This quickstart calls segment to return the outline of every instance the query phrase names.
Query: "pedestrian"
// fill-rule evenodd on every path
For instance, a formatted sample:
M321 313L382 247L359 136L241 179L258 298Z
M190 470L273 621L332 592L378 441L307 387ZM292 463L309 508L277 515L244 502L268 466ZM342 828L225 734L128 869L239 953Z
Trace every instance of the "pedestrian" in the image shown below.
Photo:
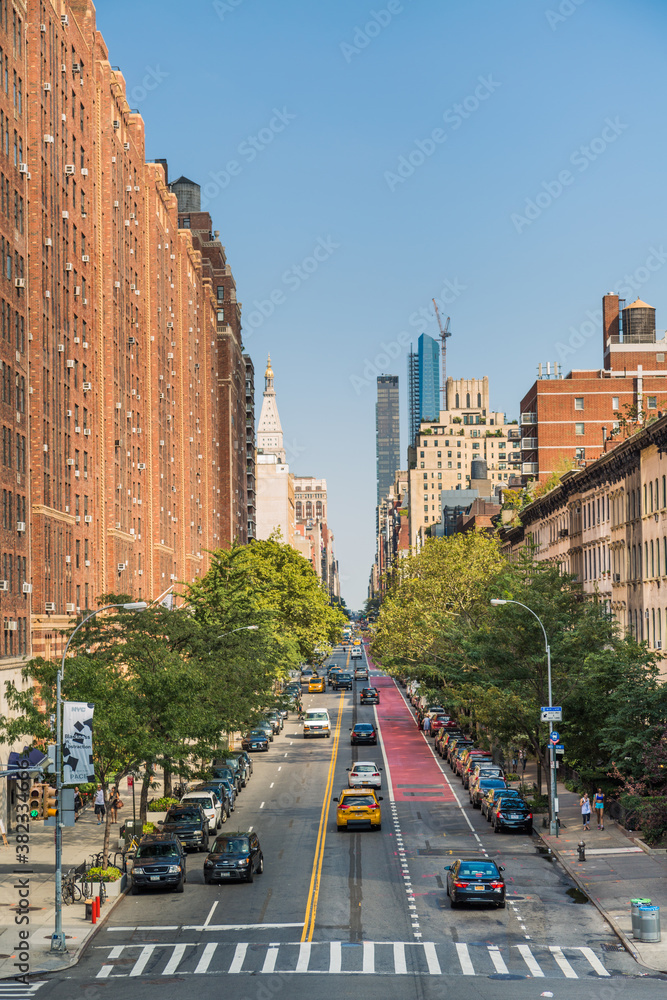
M522 771L522 775L525 775L525 773L527 762L527 756L525 748L521 748L519 752L519 758L521 765Z
M110 792L108 805L110 813L110 820L112 824L117 823L117 810L120 799L116 785L113 785Z
M431 719L428 714L424 716L422 727L423 731L426 736L429 736L431 731Z
M94 811L98 821L97 825L100 825L103 821L106 813L104 792L100 783L98 784L94 800Z
M585 792L580 800L580 805L581 807L583 830L590 830L591 808L591 803L587 792Z
M75 822L83 808L83 802L81 794L78 786L75 786L74 806L75 816Z
M604 807L605 797L600 786L594 796L594 806L598 822L598 830L604 830Z
M512 773L518 773L518 755L515 747L512 751Z

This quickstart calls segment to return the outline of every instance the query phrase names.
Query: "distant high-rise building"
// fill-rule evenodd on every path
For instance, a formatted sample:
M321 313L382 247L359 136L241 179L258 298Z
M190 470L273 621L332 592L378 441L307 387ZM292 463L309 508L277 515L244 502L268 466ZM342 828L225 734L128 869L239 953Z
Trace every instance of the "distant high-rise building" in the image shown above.
M439 342L425 334L421 334L418 341L419 410L420 420L438 420L440 411L440 372L439 368L440 354L440 347Z
M376 428L377 494L377 503L386 496L393 483L394 475L400 464L399 386L399 378L395 375L382 375L377 377Z
M418 353L411 350L408 354L407 359L408 393L408 418L409 444L413 443L416 435L419 429L420 421L419 380L419 358Z

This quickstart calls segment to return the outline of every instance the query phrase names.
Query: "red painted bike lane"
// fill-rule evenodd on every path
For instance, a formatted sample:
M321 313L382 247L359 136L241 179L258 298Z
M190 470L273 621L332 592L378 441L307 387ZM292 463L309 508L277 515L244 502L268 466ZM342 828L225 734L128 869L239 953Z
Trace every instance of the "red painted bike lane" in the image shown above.
M393 787L394 801L399 802L416 802L457 803L454 794L416 724L406 702L391 678L377 674L371 681L380 691L380 702L376 709L384 751ZM373 665L369 656L369 666Z

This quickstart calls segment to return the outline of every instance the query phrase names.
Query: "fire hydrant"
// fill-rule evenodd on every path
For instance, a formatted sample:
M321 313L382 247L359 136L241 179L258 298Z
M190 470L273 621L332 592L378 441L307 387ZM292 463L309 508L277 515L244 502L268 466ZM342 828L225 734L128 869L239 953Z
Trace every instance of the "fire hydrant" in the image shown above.
M578 856L578 860L582 862L586 862L585 849L586 846L583 840L579 842L577 848Z

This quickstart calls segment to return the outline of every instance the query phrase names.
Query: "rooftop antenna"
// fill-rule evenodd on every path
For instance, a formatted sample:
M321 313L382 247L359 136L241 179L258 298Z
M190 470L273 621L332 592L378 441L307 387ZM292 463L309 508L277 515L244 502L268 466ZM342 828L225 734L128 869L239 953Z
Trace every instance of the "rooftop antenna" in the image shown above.
M444 329L443 327L435 298L434 297L433 302L440 332L441 346L441 355L442 361L441 365L442 373L441 377L442 379L441 389L442 407L444 411L448 410L447 391L446 356L446 339L451 336L450 328L450 317L447 317Z

